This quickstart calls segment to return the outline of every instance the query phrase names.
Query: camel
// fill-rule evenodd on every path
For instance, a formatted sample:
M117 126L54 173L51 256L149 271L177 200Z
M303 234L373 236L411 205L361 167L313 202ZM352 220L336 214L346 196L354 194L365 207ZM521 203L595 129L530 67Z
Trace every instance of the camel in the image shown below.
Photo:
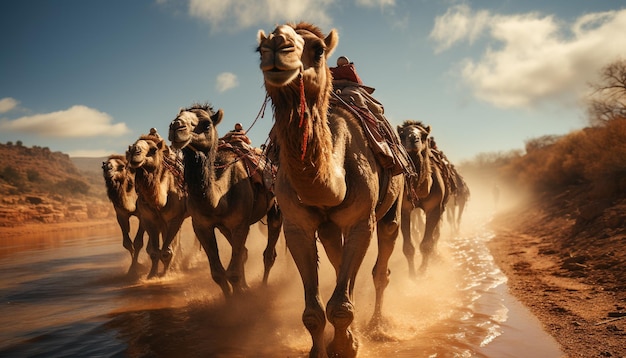
M461 222L465 207L470 197L470 191L469 187L454 165L450 164L451 181L454 181L447 206L446 208L448 221L452 227L454 233L458 234L460 231Z
M137 210L137 194L135 188L135 176L129 167L125 156L115 154L110 156L102 163L103 175L107 191L107 195L113 206L115 211L118 224L122 232L123 240L123 247L129 251L132 260L128 273L133 273L137 266L139 253L143 245L143 237L145 231L140 221L133 241L130 237L130 218L133 216L139 217Z
M221 109L216 112L208 105L194 105L189 108L180 110L177 116L170 124L168 137L174 148L182 150L185 167L184 174L188 190L188 209L191 216L194 230L208 258L212 277L222 290L225 296L229 297L233 292L239 293L247 289L244 266L247 256L246 242L250 226L267 216L268 234L268 242L264 254L264 266L263 284L267 285L269 273L276 258L276 245L282 226L282 217L276 204L273 192L263 184L262 179L258 181L250 175L244 158L237 153L237 148L226 144L218 148L218 140L217 125L222 121L223 113ZM217 247L215 229L219 229L232 247L231 259L226 271L222 265ZM270 164L262 160L256 170L270 169Z
M284 233L287 245L301 276L304 288L305 307L302 319L312 338L311 357L356 357L359 343L351 328L355 313L354 298L355 279L376 228L378 238L378 256L372 273L377 297L370 326L381 327L383 294L389 280L388 262L399 231L400 205L404 188L404 175L393 175L378 162L360 121L353 112L340 105L330 106L333 87L331 74L327 62L338 43L338 33L334 28L325 36L317 26L309 23L279 25L269 36L261 29L258 34L258 49L266 92L272 103L275 121L269 135L278 149L279 166L275 186L275 192L284 217ZM336 286L326 305L326 315L321 301L318 284L318 254L315 244L318 237L336 273ZM328 346L324 346L324 329L327 319L334 327L334 336Z
M176 155L170 149L165 142L157 133L140 136L138 140L130 146L126 154L129 165L135 170L135 184L138 195L137 208L143 225L149 236L147 250L152 263L148 278L154 278L158 273L158 267L159 259L165 267L160 275L165 275L171 263L173 253L170 247L183 222L188 216L182 171L178 166ZM159 248L161 235L163 244Z
M403 251L408 263L410 277L417 278L414 264L415 246L412 236L411 221L413 211L419 208L425 212L425 220L423 236L420 245L422 260L419 271L423 273L427 269L430 258L434 254L439 236L439 226L449 194L448 189L440 168L434 161L428 138L431 128L418 121L407 120L397 128L400 139L412 160L418 174L407 181L407 186L402 204L402 211L401 228L403 239ZM410 194L411 190L418 200L412 200Z

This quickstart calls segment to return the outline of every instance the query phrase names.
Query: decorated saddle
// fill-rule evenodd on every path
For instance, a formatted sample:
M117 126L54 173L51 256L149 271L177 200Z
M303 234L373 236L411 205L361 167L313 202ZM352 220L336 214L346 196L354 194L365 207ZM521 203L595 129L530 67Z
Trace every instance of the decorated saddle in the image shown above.
M390 170L393 175L402 174L414 175L415 171L413 164L405 149L401 144L398 136L384 115L384 106L371 95L374 89L351 81L339 80L334 80L333 83L334 90L332 94L331 101L331 106L343 106L354 114L362 122L364 131L379 162L383 167Z
M273 191L273 183L276 176L277 167L270 162L267 157L260 148L256 148L248 145L235 144L226 142L221 142L218 148L220 150L229 150L236 154L238 159L242 161L250 178L251 178L253 182L263 185L268 190Z

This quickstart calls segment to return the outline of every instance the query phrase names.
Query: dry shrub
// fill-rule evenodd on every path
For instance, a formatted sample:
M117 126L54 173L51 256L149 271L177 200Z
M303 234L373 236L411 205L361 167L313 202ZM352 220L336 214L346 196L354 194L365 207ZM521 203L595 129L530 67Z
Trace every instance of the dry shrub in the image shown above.
M617 178L626 175L626 118L621 118L606 122L601 126L585 129L586 135L585 151L580 153L581 158L586 164L583 171L586 179L593 181L608 177Z
M618 184L611 194L615 194L622 182L626 180L626 118L621 117L596 126L583 129L558 138L551 136L542 137L528 141L526 146L527 154L513 159L501 168L501 175L509 180L536 190L543 191L557 190L566 186L584 183L603 185L613 183Z

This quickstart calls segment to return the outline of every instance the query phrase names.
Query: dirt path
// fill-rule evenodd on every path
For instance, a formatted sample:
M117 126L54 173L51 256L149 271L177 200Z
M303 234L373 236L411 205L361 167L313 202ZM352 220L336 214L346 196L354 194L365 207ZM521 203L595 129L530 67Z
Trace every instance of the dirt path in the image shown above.
M518 211L501 215L492 223L496 236L490 243L490 249L497 263L509 279L508 285L511 293L527 306L539 318L545 329L557 340L568 357L626 357L626 294L623 282L619 282L624 272L612 272L622 268L615 263L626 258L624 250L626 241L623 237L605 237L586 240L568 240L574 222L554 214L549 215L533 209L526 211ZM611 248L611 238L622 248ZM590 241L595 241L594 250L586 248ZM602 254L595 251L602 251L600 246L607 246Z

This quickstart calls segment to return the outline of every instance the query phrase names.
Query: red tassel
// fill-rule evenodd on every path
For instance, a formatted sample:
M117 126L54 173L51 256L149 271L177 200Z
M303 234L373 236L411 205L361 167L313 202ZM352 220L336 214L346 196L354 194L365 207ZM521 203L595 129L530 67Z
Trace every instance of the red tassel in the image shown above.
M299 127L301 128L305 125L303 132L303 140L301 148L302 153L301 155L301 159L303 162L305 156L308 142L309 126L309 122L305 118L306 102L304 90L304 83L302 74L300 74L300 109L299 113L300 117Z

